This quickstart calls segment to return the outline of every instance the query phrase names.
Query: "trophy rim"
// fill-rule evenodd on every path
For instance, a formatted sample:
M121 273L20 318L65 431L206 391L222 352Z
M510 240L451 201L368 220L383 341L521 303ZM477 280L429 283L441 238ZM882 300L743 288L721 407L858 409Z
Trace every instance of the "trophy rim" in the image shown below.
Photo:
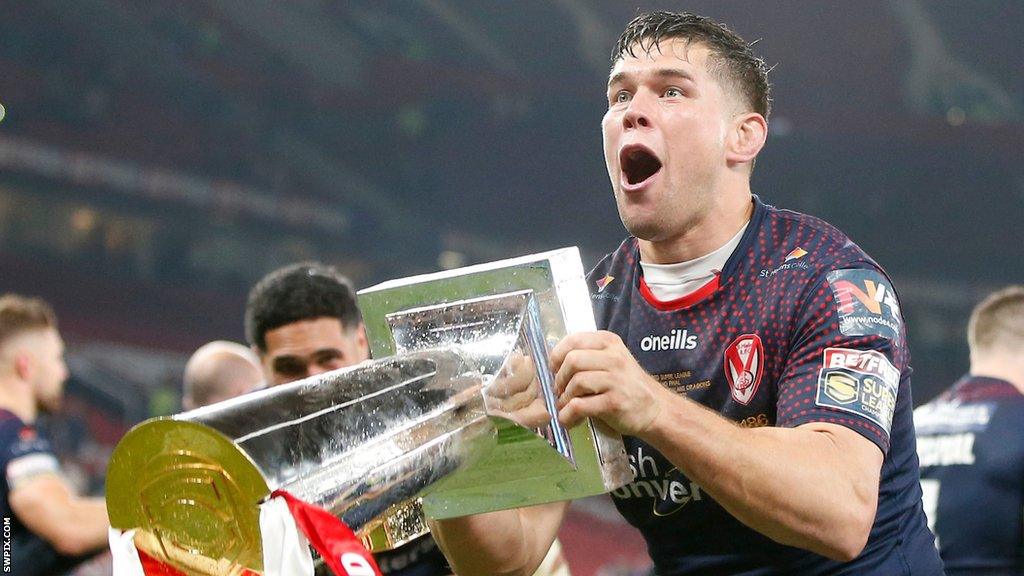
M134 541L139 550L158 560L192 568L199 573L243 574L247 570L263 572L262 542L259 521L259 506L270 492L265 478L251 458L222 433L203 424L171 417L160 417L135 425L123 438L111 456L107 480L107 506L111 527L122 530L136 530ZM192 522L181 521L188 515ZM196 517L206 521L195 522Z

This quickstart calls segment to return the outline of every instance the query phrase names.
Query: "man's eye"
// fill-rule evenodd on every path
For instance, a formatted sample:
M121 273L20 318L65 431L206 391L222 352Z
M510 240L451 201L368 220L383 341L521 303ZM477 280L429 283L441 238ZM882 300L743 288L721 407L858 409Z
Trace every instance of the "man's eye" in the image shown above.
M681 90L677 88L669 88L665 90L664 95L665 97L674 98L678 98L684 96Z
M622 103L627 102L631 99L631 94L627 91L623 90L616 93L613 99L614 103Z
M289 376L304 375L307 371L307 367L305 363L297 360L282 360L274 363L273 367L275 372L282 375Z

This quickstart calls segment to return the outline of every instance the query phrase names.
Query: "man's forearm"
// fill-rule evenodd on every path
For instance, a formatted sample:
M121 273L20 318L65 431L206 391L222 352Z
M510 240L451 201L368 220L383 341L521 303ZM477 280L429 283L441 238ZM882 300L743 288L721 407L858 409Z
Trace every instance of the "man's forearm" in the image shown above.
M50 542L59 552L69 555L78 555L98 550L106 545L109 521L104 501L99 498L83 498L75 496L63 478L55 474L38 475L27 483L20 485L9 493L8 500L12 510L31 532Z
M109 523L104 500L99 498L75 498L69 504L64 515L62 535L54 541L55 546L65 554L77 555L84 554L104 548L107 544Z
M865 451L848 451L849 435L857 433L844 429L832 430L826 425L817 430L803 428L791 429L771 427L744 429L688 399L672 396L658 420L643 437L743 523L781 543L803 548L840 560L854 558L863 547L873 521L877 500L877 476L865 475ZM881 453L872 445L877 454L867 454L867 468L874 464L869 460L876 456L880 467Z
M80 498L78 502L77 516L81 522L80 526L87 526L90 537L89 549L103 548L107 545L108 537L109 520L104 499L100 498Z
M519 509L508 510L438 521L430 521L431 532L448 559L455 573L461 576L531 576L541 563L557 533L567 503L562 502Z

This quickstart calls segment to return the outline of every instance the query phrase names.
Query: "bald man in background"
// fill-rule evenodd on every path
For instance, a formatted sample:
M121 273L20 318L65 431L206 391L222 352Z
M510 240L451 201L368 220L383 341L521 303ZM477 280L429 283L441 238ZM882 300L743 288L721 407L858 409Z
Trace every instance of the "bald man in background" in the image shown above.
M255 354L246 346L231 341L214 341L200 347L187 362L183 378L183 392L182 405L185 410L190 410L232 398L262 387L263 379L259 361Z

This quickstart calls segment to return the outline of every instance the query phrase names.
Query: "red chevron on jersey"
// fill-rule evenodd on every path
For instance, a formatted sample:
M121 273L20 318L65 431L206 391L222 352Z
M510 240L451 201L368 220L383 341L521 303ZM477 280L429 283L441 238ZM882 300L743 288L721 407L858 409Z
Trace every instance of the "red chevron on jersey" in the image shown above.
M788 262L792 260L798 259L808 254L807 251L799 247L798 247L793 250L785 257L784 262Z
M764 355L762 342L758 334L743 334L733 341L725 351L726 377L729 383L732 398L742 404L747 405L757 391L763 371Z

